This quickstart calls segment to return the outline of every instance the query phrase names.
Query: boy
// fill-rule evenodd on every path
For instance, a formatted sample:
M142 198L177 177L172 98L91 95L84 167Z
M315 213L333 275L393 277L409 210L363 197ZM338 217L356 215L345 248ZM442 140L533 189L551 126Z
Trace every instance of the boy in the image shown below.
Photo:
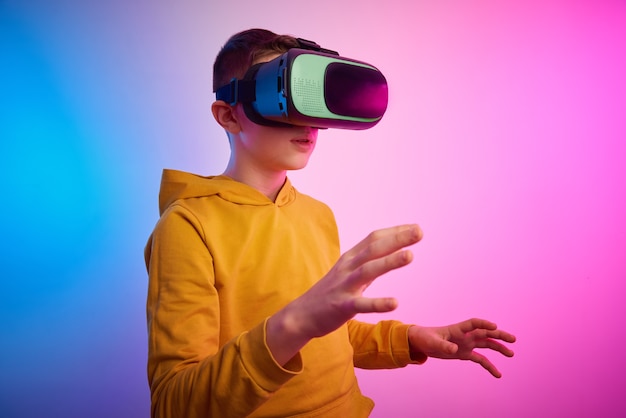
M513 343L516 338L487 320L473 319L445 327L422 327L391 321L368 324L351 319L358 313L385 312L395 309L397 302L390 298L366 298L361 295L371 282L388 271L410 264L413 255L405 248L420 241L422 233L417 225L404 225L376 231L340 257L338 233L332 212L326 205L296 191L286 176L287 171L304 168L316 144L318 129L309 127L272 127L255 124L248 119L240 104L231 105L219 99L212 104L213 117L226 131L232 151L224 174L206 178L178 171L164 170L159 201L161 217L147 245L145 254L149 277L147 308L149 339L148 375L152 396L152 416L161 418L206 417L280 416L367 417L374 403L360 393L353 368L391 368L423 363L429 357L465 359L478 363L496 377L501 377L496 367L473 348L489 348L510 357L514 353L497 340ZM256 28L233 35L218 54L214 67L214 91L234 78L242 79L250 65L268 61L299 44L295 38Z

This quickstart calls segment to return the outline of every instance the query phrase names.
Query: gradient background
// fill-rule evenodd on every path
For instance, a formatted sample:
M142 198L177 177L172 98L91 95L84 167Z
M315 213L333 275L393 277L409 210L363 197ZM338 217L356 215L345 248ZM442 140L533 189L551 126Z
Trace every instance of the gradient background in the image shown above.
M490 355L505 376L498 381L474 364L431 359L425 365L390 371L358 371L363 391L377 402L373 417L625 417L626 221L626 1L483 1L317 0L313 2L257 1L158 1L0 0L0 171L2 202L0 209L0 316L3 321L0 349L0 413L1 417L148 417L150 404L145 372L146 353L144 244L157 218L157 195L162 167L208 174L221 173L228 159L227 139L210 117L212 63L217 50L232 33L253 26L315 40L323 46L379 66L390 83L390 104L383 122L367 132L323 131L308 169L290 175L298 188L328 203L335 210L345 251L373 229L413 221L426 231L412 265L380 279L367 293L398 296L401 306L390 317L426 325L450 324L472 316L487 317L518 336L513 359Z

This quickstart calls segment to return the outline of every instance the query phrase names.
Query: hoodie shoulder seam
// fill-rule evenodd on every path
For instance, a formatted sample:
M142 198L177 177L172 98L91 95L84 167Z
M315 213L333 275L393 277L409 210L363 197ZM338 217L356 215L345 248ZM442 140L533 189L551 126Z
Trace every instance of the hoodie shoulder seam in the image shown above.
M201 234L203 242L206 244L206 236L203 225L197 215L189 208L182 204L183 199L176 199L169 207L169 209L173 209L177 207L181 209L185 212L191 217L193 218L194 223L198 225L198 229Z

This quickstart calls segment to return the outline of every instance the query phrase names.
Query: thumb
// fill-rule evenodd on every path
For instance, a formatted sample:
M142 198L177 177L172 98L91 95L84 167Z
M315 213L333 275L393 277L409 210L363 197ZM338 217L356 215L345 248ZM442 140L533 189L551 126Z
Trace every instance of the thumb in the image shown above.
M444 340L443 339L441 346L442 352L449 354L455 354L458 350L458 346L455 344L451 342Z
M359 297L354 299L353 303L354 311L357 313L371 313L380 312L382 313L392 311L396 309L398 305L398 301L394 298L371 298Z

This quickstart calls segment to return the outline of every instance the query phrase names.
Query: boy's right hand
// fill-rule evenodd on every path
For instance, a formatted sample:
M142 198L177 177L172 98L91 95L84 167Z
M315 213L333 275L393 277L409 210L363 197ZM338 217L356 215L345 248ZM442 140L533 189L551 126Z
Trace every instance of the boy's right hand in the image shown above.
M284 364L289 360L311 339L325 335L335 330L359 313L386 312L394 310L397 306L397 300L393 298L366 298L362 294L376 278L392 270L405 266L413 260L412 253L404 248L420 241L423 235L418 225L403 225L374 231L354 247L342 255L330 271L308 291L271 317L267 323L267 344L277 362Z

